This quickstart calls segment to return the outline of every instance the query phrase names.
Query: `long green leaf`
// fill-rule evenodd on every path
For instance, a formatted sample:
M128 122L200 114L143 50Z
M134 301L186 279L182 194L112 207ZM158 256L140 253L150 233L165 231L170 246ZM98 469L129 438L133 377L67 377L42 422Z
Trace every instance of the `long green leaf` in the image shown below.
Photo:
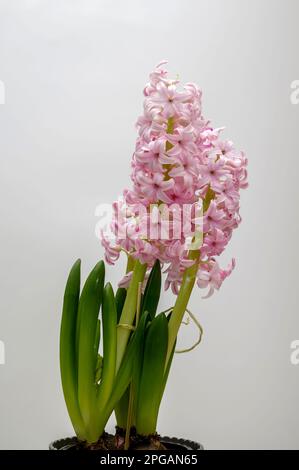
M95 375L95 381L98 385L99 380L100 381L102 374L103 357L99 354L97 356L96 368Z
M99 348L100 341L101 335L101 322L99 318L97 321L96 327L95 338L94 350L95 358L95 359L96 364L98 360Z
M116 404L114 408L115 415L117 426L122 429L126 428L128 412L129 404L130 391L130 387L128 387L120 399Z
M131 381L135 358L138 357L139 353L144 341L145 328L147 319L147 312L141 319L136 330L131 337L126 349L123 359L115 379L115 384L107 404L101 418L100 427L107 421L115 406L122 397Z
M150 314L150 319L153 319L156 313L157 308L160 296L161 286L161 268L159 260L156 260L146 284L146 287L144 292L142 304L141 309L141 314L146 311Z
M161 389L163 386L163 382L168 340L168 323L165 314L161 313L151 322L146 335L143 362L141 376L138 392L138 399L136 413L136 427L138 434L147 435L155 433L159 408L161 400Z
M102 261L97 264L88 277L86 281L79 300L79 319L80 323L77 331L78 335L78 395L80 410L88 431L87 440L92 442L97 439L94 423L95 417L96 392L95 375L96 367L95 344L99 310L101 305L105 272L105 267Z
M103 296L102 312L103 334L103 363L102 376L97 399L99 406L104 406L110 395L113 385L115 373L116 359L116 350L117 314L114 293L111 284L107 283L104 289Z
M171 355L165 369L163 379L161 386L160 398L160 402L162 400L165 389L169 374L173 358L176 345L176 341L175 343Z
M78 375L76 355L76 327L80 287L80 269L81 261L77 260L74 264L69 274L65 289L61 324L60 335L60 367L63 392L69 415L76 433L79 439L84 439L84 425L80 411L78 402L77 387L77 381Z
M124 429L126 425L127 419L127 414L129 402L129 389L127 389L124 394L116 405L114 410L117 424L117 426ZM126 297L127 293L127 288L118 288L115 295L115 299L117 311L117 322L119 322Z
M117 321L118 323L121 316L122 311L125 301L127 293L127 289L123 288L118 288L115 295L115 300L117 312Z

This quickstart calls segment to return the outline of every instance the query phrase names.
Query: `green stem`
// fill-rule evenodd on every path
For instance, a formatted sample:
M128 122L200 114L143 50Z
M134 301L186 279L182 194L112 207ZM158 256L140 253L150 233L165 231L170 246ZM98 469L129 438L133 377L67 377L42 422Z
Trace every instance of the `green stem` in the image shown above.
M168 327L168 347L166 359L166 367L171 356L178 332L192 292L195 283L197 271L198 271L200 254L199 250L190 251L189 258L194 260L196 262L194 264L185 270L183 277L182 284L173 309L169 322Z
M165 131L169 134L173 134L174 130L174 118L173 116L169 118L167 122L167 131ZM170 150L173 146L168 140L166 143L166 150Z
M129 400L128 409L126 426L125 441L124 446L124 450L128 450L130 445L130 435L132 424L132 416L134 399L133 396L133 390L132 385L130 385L129 390Z
M116 370L116 374L119 368L126 349L127 344L130 334L130 329L120 326L123 325L127 326L133 324L136 312L137 305L138 291L138 286L140 282L143 282L145 276L147 265L145 264L141 264L140 261L136 261L134 268L132 278L128 290L122 313L119 321L119 325L120 325L117 329L117 349Z
M130 386L126 391L123 396L116 405L114 410L117 424L118 427L124 429L126 428L128 408L129 402ZM123 308L127 292L125 288L119 288L117 292L116 299L119 294L120 299L118 309L118 317L119 319ZM127 259L126 274L134 270L135 260L132 256L128 254Z
M200 250L189 251L189 259L196 261L193 265L186 269L184 273L181 287L178 295L170 318L168 327L169 331L168 330L169 335L168 346L166 361L166 367L171 356L178 332L181 323L189 301L195 282L200 260ZM215 194L209 185L203 203L203 210L204 214L208 210L211 200L214 200Z
M170 117L167 122L167 128L166 132L169 134L173 134L174 130L174 118L172 117ZM169 173L173 167L173 165L171 164L163 164L163 168L166 170L165 173L164 179L167 180L171 179L170 178ZM165 150L168 151L173 147L173 143L172 145L171 142L167 141L165 146Z
M132 256L128 255L127 260L126 273L128 273L134 270L135 260Z

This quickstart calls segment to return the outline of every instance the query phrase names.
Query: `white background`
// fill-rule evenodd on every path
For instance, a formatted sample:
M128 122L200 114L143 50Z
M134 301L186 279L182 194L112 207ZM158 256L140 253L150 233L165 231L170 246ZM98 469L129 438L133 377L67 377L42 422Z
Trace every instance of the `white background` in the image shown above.
M238 266L220 291L208 300L201 300L202 290L194 290L191 305L204 327L204 339L200 347L189 354L177 355L161 409L159 427L160 433L199 440L207 448L299 448L299 367L290 363L290 342L299 338L298 294L298 138L299 106L290 102L291 82L299 77L298 50L299 3L295 0L192 0L186 1L2 0L0 4L0 79L5 83L6 103L0 106L0 153L1 255L0 338L6 347L6 365L0 365L0 447L4 449L43 449L53 439L73 434L61 393L58 358L59 327L64 286L68 271L75 258L82 257L84 276L104 253L94 234L96 205L113 201L129 183L130 162L136 135L134 124L142 109L142 90L150 71L160 59L169 58L169 70L185 81L195 81L203 89L203 114L217 126L226 125L226 135L245 151L249 159L250 188L242 194L241 210L243 221L221 261L225 264L235 255ZM180 345L188 346L197 336L192 326L182 326ZM115 285L123 274L124 262L107 272ZM166 293L161 306L170 306L173 299Z

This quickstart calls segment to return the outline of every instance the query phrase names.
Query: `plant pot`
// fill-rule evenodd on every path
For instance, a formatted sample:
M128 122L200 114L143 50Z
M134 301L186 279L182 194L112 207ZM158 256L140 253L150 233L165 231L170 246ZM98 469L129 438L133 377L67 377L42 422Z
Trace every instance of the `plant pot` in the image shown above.
M199 443L193 441L172 437L161 437L161 443L165 446L167 450L178 451L185 451L204 450L203 446ZM64 438L57 440L53 441L49 446L49 450L79 450L78 441L76 437L72 437L70 438Z

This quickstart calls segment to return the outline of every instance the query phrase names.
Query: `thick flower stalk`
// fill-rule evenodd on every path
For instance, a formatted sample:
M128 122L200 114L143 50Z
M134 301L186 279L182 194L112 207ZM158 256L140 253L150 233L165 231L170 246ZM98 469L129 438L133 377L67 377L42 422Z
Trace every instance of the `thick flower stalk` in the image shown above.
M144 90L144 111L137 121L138 136L132 162L132 177L133 187L124 191L122 199L114 204L114 219L112 225L112 230L115 236L113 240L103 237L102 243L105 248L106 261L112 265L118 258L121 251L125 251L131 259L136 260L150 268L158 258L167 274L165 288L171 287L173 292L178 295L177 303L170 321L170 331L173 325L174 332L170 340L169 355L195 281L200 288L208 288L207 297L220 288L223 281L232 271L235 265L234 258L226 270L220 267L217 260L230 240L233 231L240 223L239 207L240 189L247 188L247 161L243 152L236 150L231 140L223 140L220 136L223 128L214 128L203 116L201 110L201 92L195 84L189 83L181 85L178 79L169 79L162 61L150 75L150 80ZM190 249L190 237L196 236L196 223L195 206L201 201L203 205L203 214L202 241L200 249ZM167 229L163 231L163 216L159 217L161 207L170 209L171 213ZM129 286L133 271L127 273L120 285ZM191 223L185 224L182 217L187 207L191 216Z

